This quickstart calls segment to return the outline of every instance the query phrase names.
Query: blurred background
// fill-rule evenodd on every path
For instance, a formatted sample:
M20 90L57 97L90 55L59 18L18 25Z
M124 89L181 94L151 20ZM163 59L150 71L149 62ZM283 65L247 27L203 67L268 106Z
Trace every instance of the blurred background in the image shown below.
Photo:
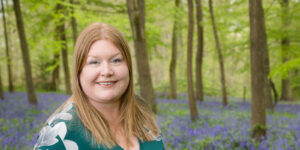
M71 93L71 79L74 45L77 37L86 26L94 22L104 22L114 26L121 31L129 43L133 59L135 91L146 100L157 115L162 131L166 149L300 149L300 46L300 0L184 0L113 0L1 0L0 26L0 149L32 149L38 135L39 130L48 117ZM133 30L141 32L133 34Z

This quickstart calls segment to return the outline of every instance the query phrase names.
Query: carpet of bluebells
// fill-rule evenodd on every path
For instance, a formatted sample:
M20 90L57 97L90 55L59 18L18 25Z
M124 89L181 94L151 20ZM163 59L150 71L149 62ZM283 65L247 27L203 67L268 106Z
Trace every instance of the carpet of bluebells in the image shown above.
M189 113L188 100L181 100L158 99L159 112L158 117L158 121L162 131L164 144L166 149L179 150L216 150L214 149L227 150L231 149L240 150L246 149L252 150L279 150L283 149L290 150L295 150L300 149L300 105L293 104L278 104L275 108L275 112L267 112L267 137L260 144L251 139L251 112L250 114L251 106L249 103L237 102L231 102L224 108L219 99L206 98L206 102L198 103L197 106L200 119L195 122L191 122ZM26 149L32 149L37 139L38 133L44 122L55 109L70 96L60 94L48 93L38 94L38 100L39 102L37 106L30 106L27 101L26 93L16 92L12 94L5 93L5 100L0 100L0 149L9 150L14 149L19 150Z

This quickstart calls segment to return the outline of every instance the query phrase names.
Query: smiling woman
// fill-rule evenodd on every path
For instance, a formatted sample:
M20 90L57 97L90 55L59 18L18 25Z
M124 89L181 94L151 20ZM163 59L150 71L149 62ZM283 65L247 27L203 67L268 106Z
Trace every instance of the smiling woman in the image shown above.
M134 93L131 56L128 45L121 33L115 28L107 24L101 23L93 23L83 30L76 42L74 53L73 72L73 95L51 115L45 125L40 132L39 137L34 149L66 149L74 150L79 149L120 150L124 149L137 150L149 150L151 149L160 150L164 149L160 134L160 131L156 123L155 117L149 108L135 98Z

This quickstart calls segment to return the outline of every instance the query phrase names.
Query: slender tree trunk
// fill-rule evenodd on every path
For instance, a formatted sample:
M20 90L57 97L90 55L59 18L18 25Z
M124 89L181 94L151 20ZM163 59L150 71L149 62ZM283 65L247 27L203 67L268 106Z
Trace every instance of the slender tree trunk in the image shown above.
M271 79L268 78L268 77L270 73L269 56L267 44L267 39L264 41L266 41L265 50L263 52L263 57L264 61L263 59L264 70L263 70L265 74L264 78L265 82L264 90L265 94L265 102L266 108L273 110L274 108L274 106L272 101L271 88Z
M64 69L65 84L66 92L67 94L71 94L71 89L70 76L68 62L68 57L67 42L66 37L65 24L65 20L62 16L62 18L60 18L58 24L57 22L57 26L59 33L59 38L62 45L61 46L62 61ZM65 14L65 10L64 6L58 3L56 7L56 8L58 11L57 13Z
M70 4L72 5L71 8L71 23L72 27L73 39L74 45L75 45L78 33L77 35L77 22L75 17L74 16L74 0L70 0Z
M9 92L13 92L14 90L14 88L12 80L11 62L11 60L9 50L8 36L6 22L5 10L3 2L3 0L1 0L2 16L3 14L2 20L3 18L4 33L5 39L6 51L7 69L9 85L8 90L9 88Z
M272 100L271 89L271 79L268 78L269 72L270 74L269 59L268 48L266 45L266 49L263 54L264 58L264 64L265 80L265 90L264 88L265 94L265 98L266 108L271 109L275 108L274 107Z
M192 59L193 39L194 25L193 4L193 0L188 0L188 13L189 21L187 41L188 41L187 46L187 74L188 88L188 92L189 106L190 110L191 120L194 121L198 120L199 116L198 115L196 104L196 100L194 96L193 80L192 65Z
M295 69L294 68L292 72L291 70L291 76L296 77L298 80L300 76L299 71L300 73L300 69L296 68ZM296 96L300 96L299 92L300 94L300 86L294 86L292 89L292 93L296 94L294 95Z
M252 137L256 139L256 140L260 140L261 137L266 135L266 125L265 102L265 94L264 90L265 84L264 61L264 54L267 49L266 36L265 26L264 19L264 14L261 0L249 0L250 32L250 37L251 45L250 43L251 63L251 79L252 101L251 109L252 113Z
M282 22L282 27L281 46L281 52L282 62L284 63L288 61L288 56L290 44L290 40L288 34L289 33L288 29L290 25L289 16L289 0L281 0L282 14L281 18ZM281 86L281 100L291 100L292 98L292 93L290 85L289 74L288 72L288 76L283 78L282 77Z
M218 52L219 61L220 67L221 76L222 92L222 98L223 106L226 106L227 104L227 98L226 87L225 83L226 83L225 79L224 66L222 53L219 41L219 39L218 35L215 21L214 17L213 8L212 0L209 0L209 8L211 16L212 23L214 34L216 45Z
M247 102L246 101L246 86L244 86L243 89L243 103Z
M198 43L197 47L196 64L196 99L203 101L204 99L203 88L202 71L203 53L203 49L204 45L203 36L202 14L202 4L201 0L195 0L196 2L197 21L197 31L198 37L197 41Z
M52 72L51 87L49 89L53 91L57 91L58 89L59 81L58 83L59 79L59 66L58 60L59 62L59 56L61 55L57 54L54 54L53 63L56 63L52 65L56 65ZM57 62L58 64L56 64Z
M179 6L180 0L175 0L175 8L174 19L174 23L172 37L172 52L171 57L170 70L169 74L170 80L170 98L175 99L176 99L177 92L176 91L176 67L177 55L177 51L178 33L178 27L179 17L177 11L179 8Z
M21 44L21 48L23 60L24 68L25 69L26 83L28 99L30 104L37 104L37 100L34 89L34 85L32 79L32 74L31 70L30 57L25 33L24 28L21 11L19 0L13 0L15 14L16 16L16 21L18 29L19 36Z
M274 105L273 107L277 104L278 100L278 95L273 81L271 79L271 89L273 90L274 96L274 102L275 100Z
M153 90L151 75L150 68L148 60L147 47L146 48L145 26L145 4L144 0L127 0L127 6L128 14L131 26L134 42L137 65L137 66L139 77L139 81L141 93L141 96L146 99L149 105L156 114L157 111L157 106L154 89Z
M0 68L0 99L4 100L4 94L2 80L1 69L1 65ZM2 4L2 6L3 6L3 5Z
M60 51L55 51L54 54L53 59L51 63L52 66L55 66L52 72L52 76L50 90L56 91L58 88L59 75L60 59ZM55 31L54 38L56 41L60 41L60 33L61 19L60 19L55 22ZM57 4L56 7L56 14L60 14L62 10L61 6Z
M53 91L57 91L58 90L59 78L59 68L60 64L59 59L60 59L60 55L59 51L57 52L55 52L51 65L54 65L55 67L52 72L52 78L51 85L49 89ZM59 40L59 35L57 35L59 33L57 26L56 29L55 33L56 32L57 33L56 36L56 38L54 39Z

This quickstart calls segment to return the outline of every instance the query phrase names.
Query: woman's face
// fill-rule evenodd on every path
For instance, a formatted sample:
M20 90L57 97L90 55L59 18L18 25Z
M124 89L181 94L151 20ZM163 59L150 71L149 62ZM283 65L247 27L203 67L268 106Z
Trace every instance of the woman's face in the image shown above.
M122 54L118 48L111 42L107 40L99 40L92 44L87 56L87 58L83 68L80 74L80 79L81 86L84 92L92 104L97 103L108 103L113 102L119 99L123 94L127 88L129 83L129 72L127 64L125 58L123 58Z

